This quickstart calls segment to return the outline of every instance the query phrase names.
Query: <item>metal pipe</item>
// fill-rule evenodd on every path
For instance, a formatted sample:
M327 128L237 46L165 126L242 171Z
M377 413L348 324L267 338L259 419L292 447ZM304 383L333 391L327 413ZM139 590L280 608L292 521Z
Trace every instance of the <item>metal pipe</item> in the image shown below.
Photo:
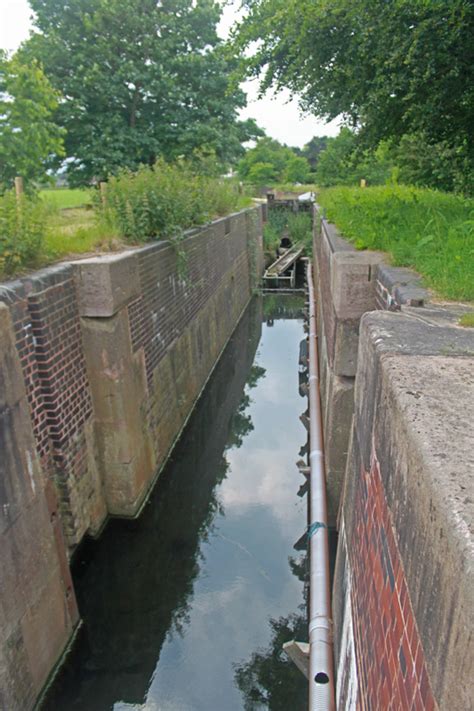
M309 296L309 383L310 439L310 525L308 530L310 557L310 580L309 633L310 654L309 667L309 689L310 711L335 711L335 693L330 586L327 517L326 488L319 378L315 304L315 297L311 261L307 263L307 280Z

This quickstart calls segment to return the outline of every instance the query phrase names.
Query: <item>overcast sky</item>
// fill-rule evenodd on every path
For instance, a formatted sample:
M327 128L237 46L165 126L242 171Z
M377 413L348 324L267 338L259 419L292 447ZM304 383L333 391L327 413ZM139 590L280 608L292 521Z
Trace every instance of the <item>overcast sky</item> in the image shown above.
M301 147L315 135L336 135L338 131L337 121L326 124L312 117L301 117L296 100L289 101L289 96L287 92L283 92L275 97L269 94L262 99L256 99L257 93L257 87L255 82L246 82L244 88L248 96L248 107L241 112L241 118L254 117L258 124L263 127L268 135L287 144ZM22 41L27 38L31 27L30 17L31 13L27 0L0 0L0 48L11 51L15 50ZM219 28L221 36L226 36L237 15L235 8L238 3L225 6L222 20Z

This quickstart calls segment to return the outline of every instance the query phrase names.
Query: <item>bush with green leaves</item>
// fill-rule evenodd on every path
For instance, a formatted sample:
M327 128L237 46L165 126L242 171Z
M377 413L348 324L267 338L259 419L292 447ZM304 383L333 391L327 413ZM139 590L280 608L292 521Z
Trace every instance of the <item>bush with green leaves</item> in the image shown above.
M10 275L23 268L36 266L41 256L45 234L48 209L38 198L23 195L18 199L13 191L7 191L0 199L0 273Z
M241 196L236 183L225 179L220 179L201 174L197 174L185 163L168 164L161 160L152 167L142 166L137 172L123 171L107 183L105 214L110 223L114 225L120 236L130 241L142 242L160 238L170 238L179 237L185 229L205 223L218 216L230 213L249 203L248 199Z

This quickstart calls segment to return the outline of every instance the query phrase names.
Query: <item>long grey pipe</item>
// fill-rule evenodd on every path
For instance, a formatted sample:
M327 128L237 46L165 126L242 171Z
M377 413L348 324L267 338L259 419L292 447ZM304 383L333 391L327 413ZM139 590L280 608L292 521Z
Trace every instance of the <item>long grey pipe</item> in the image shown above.
M325 475L319 376L314 284L311 264L308 260L307 269L307 280L309 295L309 400L310 422L310 522L309 530L310 570L309 642L310 646L309 675L309 695L311 711L335 711L335 693L329 565L329 555L327 521L326 482Z

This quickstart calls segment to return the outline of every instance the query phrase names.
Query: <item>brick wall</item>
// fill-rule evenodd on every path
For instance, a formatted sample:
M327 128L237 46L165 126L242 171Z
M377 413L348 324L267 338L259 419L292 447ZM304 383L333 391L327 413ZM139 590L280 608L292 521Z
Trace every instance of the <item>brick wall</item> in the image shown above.
M133 433L135 426L146 432L149 450L154 449L140 465L142 480L136 484L144 494L175 439L216 359L249 298L260 266L261 236L261 209L244 211L188 233L179 247L185 254L180 274L176 250L167 243L159 243L128 252L117 260L122 264L119 283L110 288L125 296L112 307L106 306L109 271L102 271L93 284L82 285L83 264L101 263L101 258L60 265L0 287L0 299L10 310L25 384L33 431L45 481L53 481L57 494L62 525L71 549L75 547L87 532L94 535L100 531L108 512L107 490L103 478L109 478L106 441L98 433L103 413L99 396L94 408L92 381L102 371L109 380L112 371L101 363L103 353L94 349L109 318L120 319L127 342L124 347L130 357L128 374L146 382L142 400L128 429ZM125 502L132 492L122 491L124 515L135 511L135 501L127 511ZM99 305L86 306L92 289ZM141 388L141 381L126 393L125 400ZM135 456L133 440L130 436L130 449L123 458ZM95 352L88 355L84 337ZM121 513L121 508L111 507L114 514ZM95 328L92 345L90 333Z
M0 286L0 358L5 392L0 392L0 425L5 456L0 461L0 526L2 575L0 579L0 706L15 711L31 709L45 680L60 655L78 619L67 560L85 534L98 535L108 515L137 516L211 372L250 299L263 268L261 208L246 210L187 233L179 246L185 257L180 269L176 247L164 242L120 253L63 264Z
M472 379L474 335L448 322L445 310L439 307L437 313L432 307L425 319L418 318L419 308L393 313L383 311L368 313L362 318L354 413L339 521L340 533L333 598L339 703L341 709L389 709L421 711L426 709L469 708L474 690L471 671L474 663L474 581L472 521L474 517L472 498L474 474L469 448L474 397ZM347 650L353 650L356 666L352 669Z
M390 709L401 711L423 709L430 711L436 707L428 678L423 649L409 595L403 565L395 539L393 523L380 474L379 464L374 453L370 472L362 472L358 480L354 503L354 529L349 558L352 573L351 600L358 680L358 704L361 709L373 710Z
M419 710L438 708L468 708L473 692L470 671L474 665L474 646L472 640L474 606L472 554L473 487L472 462L468 454L472 379L464 375L472 368L473 334L457 326L462 307L429 305L429 293L422 287L420 277L410 270L386 265L383 254L355 251L326 220L315 220L314 250L318 280L318 327L327 484L330 522L337 523L340 532L333 599L338 709Z
M21 363L37 448L45 479L53 481L56 489L63 528L70 546L74 548L88 529L92 532L100 528L106 513L101 499L94 459L94 446L92 440L92 405L85 365L76 292L72 269L69 265L41 272L5 288L0 287L0 299L10 307L16 339L16 344Z

